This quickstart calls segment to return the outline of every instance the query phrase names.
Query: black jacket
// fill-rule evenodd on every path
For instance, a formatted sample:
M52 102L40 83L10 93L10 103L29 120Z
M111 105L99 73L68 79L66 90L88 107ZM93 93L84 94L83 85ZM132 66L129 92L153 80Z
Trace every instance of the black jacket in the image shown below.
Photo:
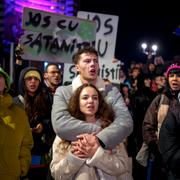
M170 111L169 112L163 123L161 127L159 141L159 145L163 160L167 166L167 168L169 176L169 180L179 180L180 178L180 104L178 104L175 109L174 109Z

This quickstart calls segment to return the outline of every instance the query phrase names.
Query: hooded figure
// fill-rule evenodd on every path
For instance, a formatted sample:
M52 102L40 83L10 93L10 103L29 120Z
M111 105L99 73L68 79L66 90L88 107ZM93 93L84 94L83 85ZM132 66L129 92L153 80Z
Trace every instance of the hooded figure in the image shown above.
M29 125L27 116L24 110L15 105L11 96L8 92L10 85L10 79L7 73L0 67L0 151L1 149L0 158L0 180L11 180L20 179L21 176L25 176L27 173L30 165L31 159L31 150L33 145L33 141L31 131Z
M34 140L34 147L32 151L37 155L41 155L48 151L48 147L42 142L42 137L44 133L48 132L50 117L50 111L48 107L48 98L44 92L42 86L43 88L43 77L41 71L35 67L27 67L22 70L20 74L18 86L19 88L19 94L18 96L14 98L15 103L19 105L24 108L28 116L29 120L30 126L32 129L33 136ZM39 123L41 127L38 131L37 129L38 132L36 132L35 128L39 127ZM29 92L33 91L33 93Z
M40 82L39 84L38 91L35 93L39 93L39 92L43 85L43 78L42 73L38 68L34 67L27 67L23 69L20 74L18 85L18 90L20 95L23 96L25 95L25 82L24 80L29 77L34 77L38 78Z
M26 67L21 71L18 85L19 87L19 95L13 99L15 102L25 109L29 119L29 123L32 130L32 133L34 141L34 146L32 150L32 165L47 165L48 155L50 149L52 145L50 141L51 136L50 133L52 128L51 123L51 107L49 107L49 101L48 97L43 88L43 77L41 71L35 67ZM37 172L33 172L35 173L29 174L30 178L34 179L38 179L38 177L36 177Z

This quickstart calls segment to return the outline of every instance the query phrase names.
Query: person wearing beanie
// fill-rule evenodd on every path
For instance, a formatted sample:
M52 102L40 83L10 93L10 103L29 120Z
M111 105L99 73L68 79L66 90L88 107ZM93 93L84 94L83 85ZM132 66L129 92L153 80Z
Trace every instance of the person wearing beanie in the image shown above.
M0 180L13 180L20 179L20 177L24 177L27 173L30 165L31 159L31 150L33 146L33 140L30 128L28 121L28 118L24 110L19 107L13 103L13 97L8 93L10 86L10 79L7 73L0 67L0 151L1 149L0 158Z
M35 70L29 70L31 71L27 71L25 74L24 79L31 78L33 77L37 79L41 82L42 80L39 72Z
M176 74L180 73L180 65L176 64L171 64L173 65L169 66L166 72L166 77L168 78L170 74L175 73Z
M32 159L30 171L29 170L28 177L30 179L46 179L48 168L48 163L49 159L48 155L52 144L50 143L49 136L49 132L52 128L51 123L51 107L49 107L49 102L48 97L43 89L43 77L41 72L38 68L34 67L26 67L21 71L18 84L19 86L19 94L18 96L14 98L14 102L20 106L24 108L28 116L29 122L33 136L34 144L32 151L31 150L32 155ZM38 172L42 171L42 173ZM33 167L36 166L36 168Z
M162 94L157 95L151 103L146 112L142 126L143 140L148 146L151 158L151 160L153 159L154 161L151 176L152 179L166 179L167 176L164 170L164 168L158 145L159 139L159 133L162 123L167 115L167 113L176 107L178 101L177 100L178 94L180 91L180 66L176 64L172 64L174 65L169 66L166 72L166 86Z
M168 178L168 180L179 180L180 178L180 92L178 95L178 101L179 101L177 106L167 114L167 116L164 121L161 127L159 139L159 144L160 150L163 160L163 161L166 165L166 170Z

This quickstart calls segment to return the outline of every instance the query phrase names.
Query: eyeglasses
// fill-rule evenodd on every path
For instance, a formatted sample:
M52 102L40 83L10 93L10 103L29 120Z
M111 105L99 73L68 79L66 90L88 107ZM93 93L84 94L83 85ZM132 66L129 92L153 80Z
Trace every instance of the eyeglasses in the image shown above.
M46 72L53 75L58 74L58 75L62 73L59 71L52 71L50 72Z

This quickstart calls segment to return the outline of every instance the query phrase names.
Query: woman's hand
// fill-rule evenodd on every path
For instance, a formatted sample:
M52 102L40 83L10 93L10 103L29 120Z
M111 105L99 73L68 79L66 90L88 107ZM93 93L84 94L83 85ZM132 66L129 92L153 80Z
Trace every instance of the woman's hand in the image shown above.
M43 131L43 127L42 123L38 123L40 124L37 124L37 126L33 128L32 127L32 132L35 133L41 133Z
M77 141L73 141L72 144L72 150L71 152L76 156L80 158L89 158L93 157L93 156L97 150L100 145L99 144L98 138L96 137L95 133L91 134L82 134L78 136L77 135L78 139Z

